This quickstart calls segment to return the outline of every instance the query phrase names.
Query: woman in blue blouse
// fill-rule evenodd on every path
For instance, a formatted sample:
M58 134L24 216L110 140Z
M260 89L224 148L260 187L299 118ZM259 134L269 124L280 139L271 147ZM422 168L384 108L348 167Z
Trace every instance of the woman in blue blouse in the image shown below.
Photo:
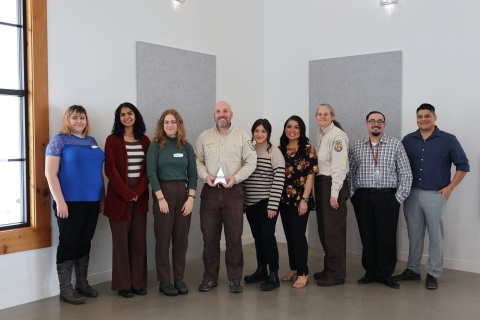
M98 297L98 292L91 287L86 279L92 238L94 234L99 213L103 211L104 194L102 168L105 157L104 153L98 146L95 139L88 135L90 129L86 110L81 106L75 105L68 108L64 114L63 123L60 133L53 137L47 147L46 154L46 175L50 190L54 198L53 207L59 228L59 241L56 258L58 275L60 284L60 300L73 304L80 304L85 302L85 297ZM71 275L75 266L76 280L75 291L71 283Z

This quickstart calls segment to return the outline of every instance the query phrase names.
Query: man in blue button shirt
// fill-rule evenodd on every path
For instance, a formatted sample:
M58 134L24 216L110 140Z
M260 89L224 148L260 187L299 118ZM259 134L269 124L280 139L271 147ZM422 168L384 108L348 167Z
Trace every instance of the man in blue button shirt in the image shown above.
M396 281L409 280L420 280L420 265L424 245L425 227L429 230L429 257L425 266L427 272L426 289L438 289L437 278L441 276L443 264L443 243L444 239L443 220L446 204L453 190L462 180L470 169L469 163L465 153L455 136L440 130L435 124L436 118L435 109L432 105L424 103L417 108L417 123L419 130L409 134L403 138L402 142L406 150L410 163L413 175L413 181L411 191L404 203L404 213L407 223L409 242L409 256L406 270L401 275L393 276ZM456 167L456 173L451 181L451 168L452 162Z

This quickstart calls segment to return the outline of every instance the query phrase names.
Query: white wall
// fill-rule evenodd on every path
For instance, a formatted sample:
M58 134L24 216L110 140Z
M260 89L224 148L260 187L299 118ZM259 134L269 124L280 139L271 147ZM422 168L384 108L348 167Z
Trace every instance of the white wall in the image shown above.
M215 55L217 59L217 99L229 101L234 112L233 124L248 132L253 120L263 116L263 15L263 3L253 0L231 1L215 0L187 1L175 11L172 0L107 1L103 0L48 0L49 97L50 107L50 136L54 135L60 127L63 113L67 107L73 104L80 104L87 108L92 128L92 134L102 148L113 123L113 112L121 102L128 101L136 104L136 41L142 41ZM58 294L58 283L55 267L55 257L58 235L55 218L52 213L52 247L48 248L0 256L0 309L44 298ZM101 215L92 245L89 277L92 284L111 280L111 237L107 219ZM245 237L247 242L251 231L246 227Z
M401 50L403 51L403 102L402 135L417 130L415 119L415 110L422 102L428 102L436 106L438 118L437 125L443 130L455 134L463 146L470 161L471 171L457 188L448 202L445 220L445 267L480 273L480 235L479 188L478 169L480 162L480 146L476 130L480 114L478 88L480 81L480 44L478 40L480 1L467 1L399 0L393 11L379 6L379 0L348 0L344 1L310 0L301 1L285 0L265 0L265 115L278 129L292 113L308 118L308 61L320 59ZM399 234L399 258L405 261L408 255L408 238L402 219ZM272 141L278 141L282 130L275 130ZM359 118L359 126L363 124Z

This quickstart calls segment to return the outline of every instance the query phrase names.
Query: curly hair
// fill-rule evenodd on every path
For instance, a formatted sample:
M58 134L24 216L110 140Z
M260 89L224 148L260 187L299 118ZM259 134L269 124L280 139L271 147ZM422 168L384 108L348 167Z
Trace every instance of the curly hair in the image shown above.
M60 128L59 133L68 135L72 134L72 128L69 121L71 116L79 116L84 115L86 119L86 126L83 132L83 134L88 135L90 131L90 127L87 113L84 107L79 105L72 105L65 111L62 123L62 127Z
M164 128L164 122L167 115L172 115L176 119L177 127L177 146L181 149L183 149L184 145L188 143L186 136L186 132L183 120L181 116L177 110L173 109L168 109L162 113L160 118L157 122L156 131L153 140L158 143L160 149L163 149L166 142L168 142L166 134Z

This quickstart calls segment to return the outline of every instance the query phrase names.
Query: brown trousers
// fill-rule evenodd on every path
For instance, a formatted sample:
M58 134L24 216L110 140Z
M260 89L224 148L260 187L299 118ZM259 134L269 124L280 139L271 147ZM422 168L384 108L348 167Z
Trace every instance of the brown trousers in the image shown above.
M211 187L205 184L201 194L201 204L200 211L201 229L203 234L204 246L203 258L205 271L203 278L209 280L217 281L219 272L220 262L220 242L223 223L226 244L225 261L228 280L241 278L244 264L242 245L243 221L244 197L242 185L237 184L228 189L221 187Z
M331 207L330 203L332 180L330 176L316 176L315 181L315 197L317 208L316 207L319 237L325 254L324 259L324 269L330 277L337 279L346 279L346 229L347 207L346 202L349 195L348 185L345 180L339 194L338 200L339 208L335 209Z
M175 181L160 181L161 189L168 204L169 210L168 214L160 212L160 207L155 195L153 194L154 231L156 239L155 255L157 271L157 281L164 282L170 281L170 269L169 254L170 240L172 243L172 254L173 274L174 280L183 280L185 268L186 254L188 246L188 237L191 218L191 214L183 216L181 210L187 199L187 189L183 180Z
M111 289L116 291L134 289L138 290L147 287L147 261L146 238L146 228L147 214L138 214L137 202L131 201L128 204L131 217L131 220L127 221L117 222L109 219L112 236L113 255L112 264L112 282ZM128 183L130 188L136 187L139 180L138 178L129 178Z

